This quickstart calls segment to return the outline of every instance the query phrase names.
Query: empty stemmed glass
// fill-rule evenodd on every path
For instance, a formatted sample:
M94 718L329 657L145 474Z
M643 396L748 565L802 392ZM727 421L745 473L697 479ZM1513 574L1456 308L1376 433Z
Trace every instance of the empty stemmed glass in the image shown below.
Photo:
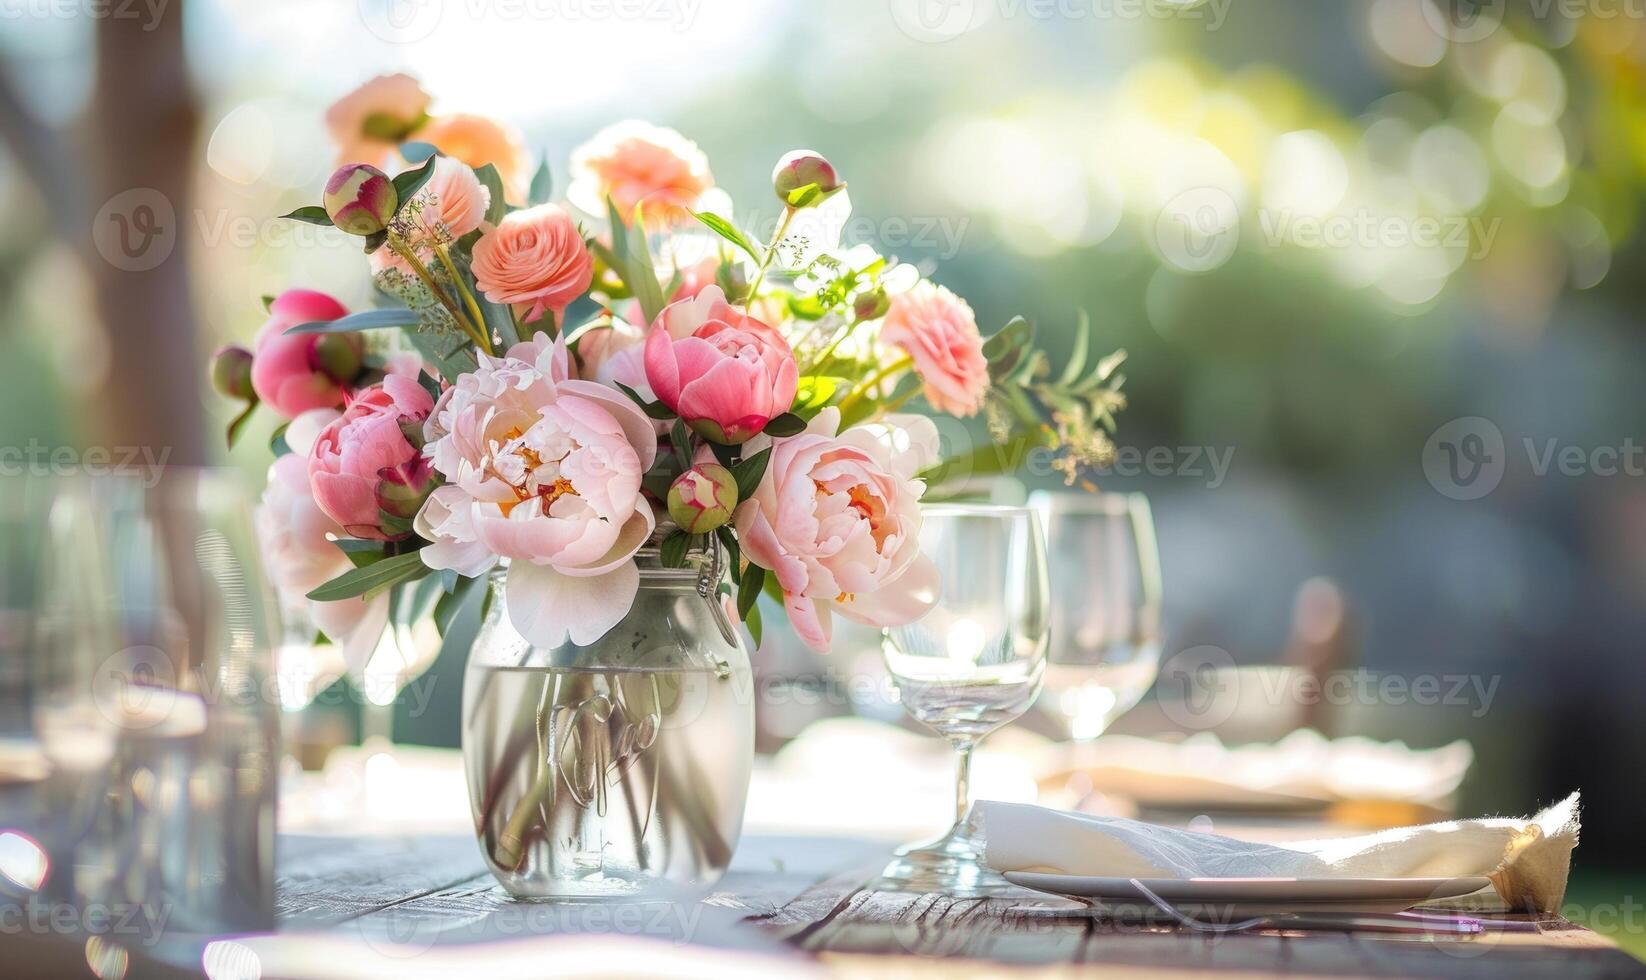
M1038 707L1061 721L1068 736L1077 741L1093 739L1140 700L1156 679L1160 649L1160 573L1152 519L1147 499L1141 494L1036 493L1031 501L1044 520L1048 537L1048 562L1055 599L1051 616L1051 639L1045 680L1046 694Z
M974 505L934 505L923 508L922 552L937 564L941 582L937 604L916 622L884 631L883 653L903 707L916 719L951 742L958 754L955 825L937 841L900 848L876 887L939 892L957 896L981 896L1011 890L1013 886L981 864L981 846L968 819L970 765L974 749L988 733L1022 715L1040 692L1047 638L1048 592L1044 541L1036 513L1030 508Z

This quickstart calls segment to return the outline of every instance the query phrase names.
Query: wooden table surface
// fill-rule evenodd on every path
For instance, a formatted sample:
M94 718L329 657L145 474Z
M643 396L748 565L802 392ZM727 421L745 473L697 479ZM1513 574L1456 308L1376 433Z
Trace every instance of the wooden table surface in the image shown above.
M1599 977L1646 976L1646 967L1602 937L1555 916L1542 917L1530 931L1491 930L1479 938L1446 940L1370 934L1266 932L1214 935L1178 928L1115 924L1081 913L1014 907L1012 902L873 892L862 887L887 858L885 844L849 839L746 836L724 881L702 900L684 905L516 902L493 885L471 837L441 834L400 837L283 836L278 850L280 934L247 941L266 975L500 976L523 964L537 964L539 976L581 971L653 975L660 970L719 979L805 972L934 977L1025 972L1029 975L1283 975L1333 977Z

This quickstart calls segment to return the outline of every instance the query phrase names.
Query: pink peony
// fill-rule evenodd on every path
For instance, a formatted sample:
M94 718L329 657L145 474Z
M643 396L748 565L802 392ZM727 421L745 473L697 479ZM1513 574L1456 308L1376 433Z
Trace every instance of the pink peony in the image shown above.
M818 415L803 433L775 441L765 475L754 495L737 507L735 522L744 556L775 574L790 621L803 641L814 650L826 653L832 637L832 611L869 626L886 627L909 622L924 614L936 601L939 583L936 566L919 552L920 500L925 485L913 475L937 459L938 435L931 420L916 416L889 416L884 424L854 427L836 436L840 413L832 406Z
M251 382L259 398L288 420L311 408L333 408L343 403L346 387L360 373L363 356L363 341L358 333L288 335L284 331L303 322L332 321L347 314L347 310L331 296L314 291L295 289L283 293L270 305L269 318L256 334Z
M430 98L421 88L416 79L404 74L376 76L334 103L325 114L326 125L339 149L337 164L362 163L388 168L398 157L397 146L426 121Z
M632 119L609 126L573 152L571 161L572 183L567 196L582 209L594 215L605 215L608 197L625 220L632 223L635 206L640 205L647 224L654 228L680 225L692 219L688 212L714 184L706 157L699 148L676 131Z
M791 408L798 385L798 369L788 344L776 330L728 305L719 286L708 286L695 298L672 303L662 311L648 336L645 351L645 372L654 395L704 437L723 444L740 444L760 432L767 422Z
M332 539L346 536L342 528L317 505L311 493L305 456L296 452L278 457L268 471L268 482L256 512L256 529L263 560L283 607L301 610L328 637L343 648L344 659L358 678L378 643L388 619L389 596L385 594L368 601L359 598L327 602L308 601L306 593L351 569L353 565Z
M432 144L445 154L477 169L491 163L495 167L503 184L505 199L521 205L526 201L532 176L532 161L521 134L514 128L484 116L468 114L455 114L435 118L417 132L416 139Z
M420 453L422 424L433 408L433 399L417 381L391 373L379 384L363 390L351 399L343 414L322 431L309 455L308 473L317 505L352 537L382 540L400 540L410 536L412 520L432 484L432 473ZM408 432L420 441L408 440Z
M509 213L494 229L482 235L473 248L473 269L477 284L491 302L525 305L522 319L527 322L539 318L546 309L558 318L567 307L588 289L593 277L593 259L568 212L554 204Z
M902 348L912 359L915 370L923 382L925 399L937 410L962 417L974 415L979 410L990 383L982 339L971 307L962 299L942 286L923 281L906 293L893 296L880 333L881 342Z
M552 344L541 333L498 357L480 355L479 366L443 394L425 426L426 453L447 482L432 493L415 520L418 533L432 542L420 552L428 566L471 576L483 574L501 558L511 561L505 589L508 615L516 630L536 646L554 648L569 641L586 646L599 638L629 612L640 578L632 557L654 531L654 514L641 492L641 478L655 461L657 441L650 421L625 395L596 383L568 379L568 357L563 337Z

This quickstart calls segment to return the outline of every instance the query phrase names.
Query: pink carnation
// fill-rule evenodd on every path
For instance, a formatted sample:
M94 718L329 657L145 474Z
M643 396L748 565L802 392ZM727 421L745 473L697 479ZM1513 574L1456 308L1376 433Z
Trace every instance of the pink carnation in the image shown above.
M901 348L912 358L914 369L924 384L923 394L935 409L962 417L974 415L980 408L989 385L988 365L982 351L983 343L972 309L964 300L942 286L923 281L910 291L893 297L879 334L883 343Z

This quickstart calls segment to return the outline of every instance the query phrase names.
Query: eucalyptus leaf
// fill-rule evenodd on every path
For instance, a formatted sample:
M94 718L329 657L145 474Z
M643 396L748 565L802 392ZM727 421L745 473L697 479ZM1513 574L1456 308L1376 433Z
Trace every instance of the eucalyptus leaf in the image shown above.
M420 321L420 314L416 311L403 307L369 310L351 314L332 321L315 321L299 324L286 330L285 334L303 334L340 333L398 327L416 327Z
M364 596L369 598L397 584L415 580L428 574L430 570L416 551L407 554L386 558L363 567L358 567L342 574L307 593L307 598L316 601L333 601Z

